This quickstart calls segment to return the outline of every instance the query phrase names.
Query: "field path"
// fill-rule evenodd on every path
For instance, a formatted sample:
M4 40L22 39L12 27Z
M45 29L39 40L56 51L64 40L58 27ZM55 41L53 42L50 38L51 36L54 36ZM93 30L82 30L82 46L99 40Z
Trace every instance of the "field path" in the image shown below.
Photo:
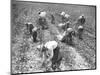
M75 48L70 47L70 50L74 57L75 64L74 68L77 69L88 69L88 64L82 56L77 52Z
M68 47L68 51L69 51L69 56L66 57L69 57L69 60L72 60L72 63L71 62L66 62L67 60L62 61L61 65L60 65L61 70L74 70L77 69L78 70L78 69L89 69L89 64L85 60L77 51L74 47ZM71 64L71 66L68 63L70 63ZM66 55L67 55L67 54ZM68 59L68 58L67 58Z

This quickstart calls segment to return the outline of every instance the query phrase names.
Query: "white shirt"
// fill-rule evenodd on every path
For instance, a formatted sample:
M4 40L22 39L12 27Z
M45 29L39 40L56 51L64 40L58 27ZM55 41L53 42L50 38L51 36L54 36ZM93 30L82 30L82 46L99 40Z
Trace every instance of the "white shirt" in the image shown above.
M56 41L51 41L47 42L44 46L49 49L52 50L56 48L58 44Z
M49 62L50 58L51 60L54 54L53 51L57 46L59 44L55 41L51 41L47 42L44 46L47 48L48 48L48 54L50 54L49 58L48 59Z

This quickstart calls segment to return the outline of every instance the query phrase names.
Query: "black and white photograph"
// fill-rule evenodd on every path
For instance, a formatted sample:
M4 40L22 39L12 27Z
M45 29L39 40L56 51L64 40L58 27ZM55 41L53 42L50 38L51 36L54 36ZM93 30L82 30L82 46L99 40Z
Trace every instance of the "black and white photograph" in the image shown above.
M77 4L57 3L41 2L29 1L11 0L11 73L12 75L15 74L15 75L20 74L28 74L41 73L60 72L74 71L91 70L95 70L96 68L96 6L94 5L85 5Z

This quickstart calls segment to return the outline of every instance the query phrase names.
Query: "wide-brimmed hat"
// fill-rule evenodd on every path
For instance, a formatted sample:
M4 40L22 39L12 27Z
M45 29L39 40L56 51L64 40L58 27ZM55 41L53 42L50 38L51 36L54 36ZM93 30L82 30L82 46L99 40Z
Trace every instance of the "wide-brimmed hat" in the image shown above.
M44 11L38 13L40 17L45 17L47 13Z

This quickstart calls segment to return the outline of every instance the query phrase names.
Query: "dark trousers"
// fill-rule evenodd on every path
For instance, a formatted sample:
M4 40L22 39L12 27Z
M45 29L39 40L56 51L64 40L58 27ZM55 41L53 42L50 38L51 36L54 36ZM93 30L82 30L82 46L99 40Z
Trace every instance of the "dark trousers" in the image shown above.
M35 32L32 32L33 42L37 42L37 31L33 31Z
M83 33L83 29L79 30L78 31L78 37L81 41L83 38L82 37Z
M62 59L62 57L59 51L60 49L60 47L57 47L53 50L54 54L52 60L52 69L55 70L57 68L59 68L60 63Z

